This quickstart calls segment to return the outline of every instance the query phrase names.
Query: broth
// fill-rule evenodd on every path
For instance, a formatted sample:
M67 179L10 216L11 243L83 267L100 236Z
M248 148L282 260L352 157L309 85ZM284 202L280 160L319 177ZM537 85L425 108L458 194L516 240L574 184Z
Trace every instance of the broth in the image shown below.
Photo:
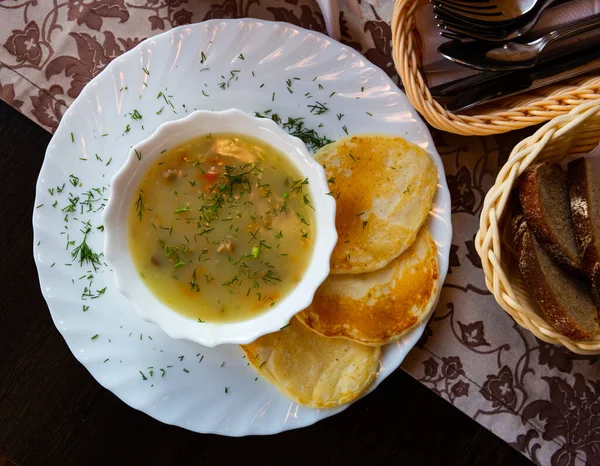
M288 294L301 280L311 257L315 232L313 208L307 180L281 152L259 140L238 134L212 134L194 139L167 151L148 170L138 188L129 218L129 243L134 264L152 293L161 301L176 311L202 322L215 322L248 320L269 309Z

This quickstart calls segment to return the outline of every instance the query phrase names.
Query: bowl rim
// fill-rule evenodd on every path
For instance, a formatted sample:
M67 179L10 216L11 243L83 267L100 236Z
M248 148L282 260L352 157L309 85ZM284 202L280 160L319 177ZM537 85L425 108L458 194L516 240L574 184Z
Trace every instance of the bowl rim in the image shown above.
M247 344L266 334L277 331L286 326L294 315L311 304L316 291L329 274L330 269L329 260L337 239L335 224L336 202L330 194L324 169L309 153L303 141L287 133L269 118L259 118L237 109L230 109L222 111L197 110L180 119L163 123L148 137L131 147L125 162L112 178L107 203L102 216L105 229L104 252L106 261L113 271L117 290L130 300L137 312L144 320L154 323L172 338L189 340L208 347L224 344ZM256 138L280 151L300 172L302 176L309 179L308 188L313 201L315 217L315 237L309 262L300 282L280 301L272 308L251 319L233 322L201 322L179 313L158 299L144 282L134 264L130 254L127 224L131 205L141 179L151 165L163 152L196 137L218 132L231 134L236 133Z

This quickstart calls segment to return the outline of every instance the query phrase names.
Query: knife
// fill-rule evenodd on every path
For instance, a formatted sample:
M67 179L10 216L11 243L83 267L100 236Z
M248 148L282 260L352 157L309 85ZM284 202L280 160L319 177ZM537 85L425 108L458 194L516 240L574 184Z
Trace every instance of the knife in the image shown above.
M576 53L547 60L531 69L525 70L501 72L486 72L434 87L430 89L432 96L449 111L455 112L468 109L503 98L515 95L600 69L600 47L594 45Z

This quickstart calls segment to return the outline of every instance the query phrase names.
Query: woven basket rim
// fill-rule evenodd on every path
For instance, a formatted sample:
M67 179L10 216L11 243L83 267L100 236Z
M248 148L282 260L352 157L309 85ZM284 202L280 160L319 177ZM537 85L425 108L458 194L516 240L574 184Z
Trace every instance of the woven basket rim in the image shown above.
M560 115L566 114L578 105L600 98L600 75L581 77L569 82L578 82L576 86L572 84L553 85L546 87L548 95L543 95L541 90L536 90L535 95L529 94L510 98L514 103L513 108L498 107L497 111L475 115L460 114L447 111L432 97L421 70L420 38L415 23L415 17L422 0L396 0L392 15L392 55L396 69L400 76L408 99L421 115L433 126L441 130L462 135L485 135L498 134L542 123Z
M578 135L584 124L592 119L600 126L600 98L578 106L567 114L552 119L533 134L516 145L505 164L501 169L494 184L486 194L480 216L479 229L475 238L475 247L481 259L486 285L498 303L520 326L529 330L538 338L548 343L559 344L578 354L600 354L600 334L588 341L575 341L559 333L535 310L529 307L528 303L517 294L510 282L508 271L503 269L502 256L502 233L499 227L508 204L507 200L519 175L533 163L545 147L552 143L559 142L566 136ZM600 131L582 151L589 152L600 140Z

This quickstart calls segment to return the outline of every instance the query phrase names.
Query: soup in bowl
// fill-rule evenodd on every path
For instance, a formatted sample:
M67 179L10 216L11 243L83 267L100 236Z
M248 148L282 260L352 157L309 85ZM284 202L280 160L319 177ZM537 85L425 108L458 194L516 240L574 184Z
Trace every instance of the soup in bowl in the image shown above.
M198 111L181 120L164 124L149 138L133 147L125 164L113 179L104 218L106 235L105 255L114 272L118 289L131 300L141 317L157 324L170 336L194 341L207 346L229 343L246 343L285 326L293 315L309 305L316 290L329 273L329 259L337 238L335 230L335 202L329 194L324 170L310 155L301 140L287 134L271 120L255 118L236 109L222 112Z

